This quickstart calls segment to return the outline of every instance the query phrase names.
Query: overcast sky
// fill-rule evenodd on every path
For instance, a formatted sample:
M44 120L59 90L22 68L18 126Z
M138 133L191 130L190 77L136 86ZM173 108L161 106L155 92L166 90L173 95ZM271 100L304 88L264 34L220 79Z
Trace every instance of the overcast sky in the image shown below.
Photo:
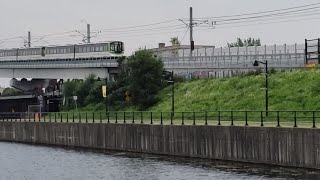
M115 1L105 0L2 0L0 7L0 18L1 22L0 35L0 48L23 47L23 38L12 39L4 41L3 39L8 39L19 36L26 38L27 30L32 32L34 46L61 44L70 44L81 43L82 35L74 30L85 33L86 25L87 22L91 24L94 37L91 42L97 42L113 40L119 40L125 42L126 52L128 54L140 47L146 47L150 48L157 47L159 42L164 42L168 44L171 37L177 36L181 40L183 37L183 45L188 43L189 33L185 34L186 27L179 27L184 24L176 19L188 18L189 14L189 6L193 6L194 10L194 17L209 17L248 13L285 8L320 2L320 0L202 0L119 0ZM223 46L239 37L245 38L250 37L260 38L263 44L282 44L303 43L305 38L319 38L319 15L310 17L309 20L272 24L264 24L249 26L244 26L249 23L229 24L233 26L245 25L241 27L228 28L216 25L216 29L200 28L195 28L194 33L194 39L196 44ZM141 25L160 22L169 20L175 20L169 23L160 24L156 26L141 27L137 29L123 29L115 31L110 29L115 28ZM0 86L8 85L8 81L1 81ZM281 19L273 19L267 22L281 21ZM55 36L43 36L56 34ZM65 34L59 34L64 32L69 32ZM256 24L265 22L255 22Z

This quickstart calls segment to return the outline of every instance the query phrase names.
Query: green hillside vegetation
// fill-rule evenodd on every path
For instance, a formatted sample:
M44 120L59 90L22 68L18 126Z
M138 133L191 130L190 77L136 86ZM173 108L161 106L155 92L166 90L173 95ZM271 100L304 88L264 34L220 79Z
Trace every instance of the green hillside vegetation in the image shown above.
M175 111L199 111L222 110L265 110L265 79L264 75L254 75L250 76L246 76L223 79L217 79L195 80L180 83L176 83L175 88ZM320 71L316 70L298 70L300 71L284 72L278 72L269 75L269 110L320 110ZM171 111L171 87L168 87L160 92L160 102L147 110L151 111Z

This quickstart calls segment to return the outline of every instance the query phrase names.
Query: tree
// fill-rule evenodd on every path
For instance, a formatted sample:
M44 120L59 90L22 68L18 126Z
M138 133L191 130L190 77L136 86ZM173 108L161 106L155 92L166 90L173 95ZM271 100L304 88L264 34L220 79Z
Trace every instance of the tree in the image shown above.
M234 43L227 43L228 47L239 47L254 46L261 46L261 42L259 38L257 39L255 39L250 37L247 39L242 40L241 38L237 38L237 41Z
M158 92L162 89L162 74L164 69L163 67L163 63L161 60L154 57L152 51L148 50L139 50L133 55L129 57L127 61L128 73L128 83L129 81L128 90L129 94L131 103L136 106L140 109L143 110L155 104L159 100L158 96Z
M171 38L170 43L173 45L171 46L176 46L180 45L181 42L179 41L178 37L175 37Z
M5 88L3 92L2 91L2 96L15 96L23 94L22 93L22 92L16 89L12 88Z

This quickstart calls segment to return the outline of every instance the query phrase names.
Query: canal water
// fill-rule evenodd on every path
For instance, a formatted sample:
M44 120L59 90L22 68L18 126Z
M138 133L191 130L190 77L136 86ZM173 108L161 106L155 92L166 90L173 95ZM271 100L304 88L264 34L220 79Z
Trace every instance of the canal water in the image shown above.
M97 179L118 180L165 180L169 179L180 180L187 180L208 179L212 180L217 179L258 179L262 180L267 179L320 179L319 172L311 170L279 167L226 162L222 162L185 158L172 158L160 156L113 152L97 151L38 146L12 143L0 142L0 180L54 180L58 179L75 180L93 180Z

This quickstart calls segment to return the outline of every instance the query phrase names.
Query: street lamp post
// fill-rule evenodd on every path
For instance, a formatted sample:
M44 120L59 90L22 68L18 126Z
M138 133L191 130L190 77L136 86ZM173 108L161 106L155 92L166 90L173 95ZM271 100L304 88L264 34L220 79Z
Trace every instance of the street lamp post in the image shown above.
M269 110L268 105L269 105L268 101L269 101L268 97L269 99L268 94L268 61L266 61L264 62L255 60L253 66L257 66L255 67L259 66L259 62L260 63L265 65L265 100L266 106L265 104L266 108L266 117L268 117L268 108Z
M109 112L109 101L107 96L105 97L106 105L106 113ZM106 87L108 83L108 81L107 76L105 79Z
M175 94L174 89L174 73L173 71L171 72L165 71L163 72L170 73L170 80L165 80L169 83L172 83L172 87L171 91L172 89L171 98L171 116L174 116L175 107L174 106L174 97L175 95L174 92ZM164 77L166 76L164 75L163 75Z
M172 116L174 116L174 110L175 112L174 107L174 74L172 70L171 74L172 86Z

